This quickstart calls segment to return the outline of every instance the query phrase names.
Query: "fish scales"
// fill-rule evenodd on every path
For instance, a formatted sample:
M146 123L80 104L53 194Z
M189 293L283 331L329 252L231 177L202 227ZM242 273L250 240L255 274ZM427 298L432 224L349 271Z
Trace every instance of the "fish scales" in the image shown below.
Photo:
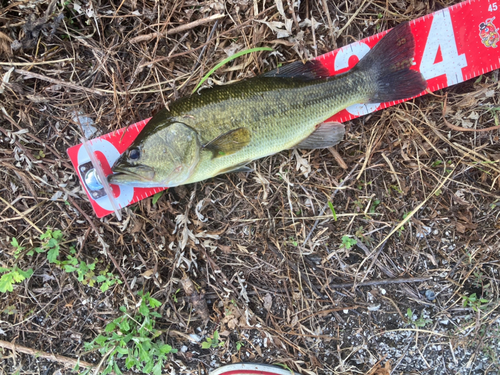
M206 95L193 96L188 100L175 103L170 107L170 112L178 121L182 121L197 131L204 144L221 134L242 127L248 127L252 134L250 143L240 151L226 157L212 158L211 153L204 153L191 179L185 182L189 183L205 179L207 175L215 175L233 165L252 161L292 147L307 137L315 130L316 126L347 106L357 103L366 97L371 89L362 87L372 84L360 73L333 77L327 81L297 82L291 79L269 78L244 81L233 85L233 91L214 89L207 89Z
M410 69L414 51L414 39L408 24L401 24L388 33L355 67L346 73L331 77L325 67L318 61L290 64L260 76L233 84L204 89L193 95L176 101L155 115L148 123L130 147L115 163L112 168L114 173L108 177L110 183L149 187L155 186L170 187L204 180L226 172L245 170L245 165L254 160L294 147L317 148L331 147L342 139L344 128L322 123L339 111L355 103L384 102L408 98L420 94L428 85L420 73Z

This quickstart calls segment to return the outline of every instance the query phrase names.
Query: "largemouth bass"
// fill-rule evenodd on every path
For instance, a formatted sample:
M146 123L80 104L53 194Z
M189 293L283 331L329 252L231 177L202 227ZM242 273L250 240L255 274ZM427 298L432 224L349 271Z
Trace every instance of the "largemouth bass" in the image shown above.
M344 74L330 76L328 71L319 61L297 62L284 66L260 76L229 85L210 88L173 102L168 109L161 110L151 119L130 147L112 166L113 174L108 177L109 182L115 184L129 184L140 187L172 187L204 180L223 173L250 170L246 165L252 161L293 147L310 149L330 147L340 142L344 134L344 127L323 122L346 107L359 103L387 102L411 97L420 94L428 85L420 73L411 69L414 53L414 40L409 26L406 22L394 28L361 59L356 66Z

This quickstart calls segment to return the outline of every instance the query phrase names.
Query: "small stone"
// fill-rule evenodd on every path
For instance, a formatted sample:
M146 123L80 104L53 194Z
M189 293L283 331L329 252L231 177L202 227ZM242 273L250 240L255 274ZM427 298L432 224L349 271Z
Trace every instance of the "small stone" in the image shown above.
M430 301L434 301L436 297L436 295L434 291L430 290L426 290L425 293L425 297Z

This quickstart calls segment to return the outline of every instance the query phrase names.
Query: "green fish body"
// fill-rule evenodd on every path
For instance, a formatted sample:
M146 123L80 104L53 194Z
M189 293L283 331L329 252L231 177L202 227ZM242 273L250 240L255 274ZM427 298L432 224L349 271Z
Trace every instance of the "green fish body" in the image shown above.
M163 109L153 117L130 147L112 167L114 174L109 176L109 183L169 187L201 181L227 172L247 170L246 163L291 148L324 148L339 143L345 131L341 124L322 123L341 110L356 103L383 102L408 98L421 93L427 86L421 74L410 69L414 48L413 38L408 24L402 24L391 31L352 69L347 73L331 77L320 62L294 63L257 77L229 85L207 89L172 103L169 109Z

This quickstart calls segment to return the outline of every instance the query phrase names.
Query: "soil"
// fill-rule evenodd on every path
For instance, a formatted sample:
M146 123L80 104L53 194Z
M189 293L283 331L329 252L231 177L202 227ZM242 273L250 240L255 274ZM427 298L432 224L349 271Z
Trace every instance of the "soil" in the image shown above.
M498 125L499 91L497 71L346 123L346 139L332 150L287 151L253 162L254 172L222 175L200 183L174 188L122 210L122 223L113 215L98 220L68 159L66 149L80 142L81 135L99 136L150 117L173 100L189 94L211 68L236 51L268 45L276 50L242 55L215 72L205 84L217 85L255 76L281 63L307 59L453 4L458 1L379 0L329 1L100 1L2 1L0 8L0 178L0 264L2 275L17 269L34 273L0 295L0 372L7 374L76 374L72 360L78 359L99 372L107 366L109 356L83 346L105 332L106 325L125 314L138 314L146 294L159 301L155 323L159 342L171 345L178 352L168 354L161 371L166 374L206 374L218 366L241 361L278 364L302 374L499 374L500 338L500 140L500 131L464 132L449 129L442 116L452 125L485 128ZM56 261L50 256L43 233L61 230ZM73 259L96 266L79 278L78 272L61 263ZM275 22L285 23L289 22L288 36L278 35ZM123 373L141 373L138 367L128 370L122 357L116 364ZM218 344L206 349L201 346L219 334ZM99 275L111 283L103 289Z

